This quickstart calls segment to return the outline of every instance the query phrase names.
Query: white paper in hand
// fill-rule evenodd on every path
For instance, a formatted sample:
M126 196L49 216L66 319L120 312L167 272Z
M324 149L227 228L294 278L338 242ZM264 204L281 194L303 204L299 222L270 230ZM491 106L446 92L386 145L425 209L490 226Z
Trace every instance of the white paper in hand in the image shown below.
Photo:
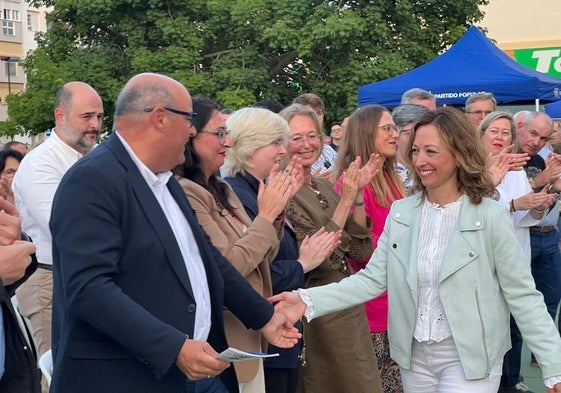
M235 348L229 347L228 349L219 354L216 358L219 360L227 362L234 362L253 359L262 358L266 358L279 356L279 353L271 354L259 352L246 352Z

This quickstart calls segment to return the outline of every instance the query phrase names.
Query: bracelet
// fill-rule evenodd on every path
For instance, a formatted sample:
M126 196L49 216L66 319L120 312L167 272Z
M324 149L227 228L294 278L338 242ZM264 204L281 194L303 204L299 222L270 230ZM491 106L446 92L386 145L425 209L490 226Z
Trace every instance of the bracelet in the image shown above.
M364 202L353 202L353 206L358 207L364 206Z
M516 212L516 209L514 205L514 201L515 200L511 199L510 204L510 212Z

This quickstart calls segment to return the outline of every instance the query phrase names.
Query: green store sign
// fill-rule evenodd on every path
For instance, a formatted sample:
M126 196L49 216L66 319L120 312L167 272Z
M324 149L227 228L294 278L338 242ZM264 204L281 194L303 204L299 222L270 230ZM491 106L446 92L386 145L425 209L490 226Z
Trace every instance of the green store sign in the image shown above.
M517 62L537 71L548 74L554 77L561 78L561 47L550 48L522 49L514 50L513 52L514 57Z

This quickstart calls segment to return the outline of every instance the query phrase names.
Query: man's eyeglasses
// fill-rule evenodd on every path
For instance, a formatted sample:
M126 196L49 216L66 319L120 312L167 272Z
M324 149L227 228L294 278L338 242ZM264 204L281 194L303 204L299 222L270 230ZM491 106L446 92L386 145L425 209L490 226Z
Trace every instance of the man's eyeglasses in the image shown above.
M218 129L211 131L198 131L198 133L204 133L214 135L218 137L219 143L224 144L226 137L230 135L230 130L229 130L225 128L218 128Z
M169 107L167 107L163 106L162 108L167 111L186 117L186 119L189 123L189 127L193 127L193 123L192 122L193 118L197 116L197 113L193 112L189 112L183 111ZM155 108L156 107L153 107L149 108L144 108L144 112L152 112Z
M479 116L486 116L491 113L493 112L491 111L486 111L479 110L475 111L472 111L466 112L467 114Z
M398 132L398 129L396 125L394 124L384 124L386 125L382 125L378 126L378 128L383 129L388 135L392 135L394 132Z

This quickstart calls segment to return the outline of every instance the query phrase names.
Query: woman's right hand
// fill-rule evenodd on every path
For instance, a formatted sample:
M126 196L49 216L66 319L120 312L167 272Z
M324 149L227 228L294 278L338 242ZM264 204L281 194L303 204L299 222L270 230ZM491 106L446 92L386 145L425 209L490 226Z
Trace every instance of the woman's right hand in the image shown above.
M258 206L258 217L261 217L272 223L276 220L276 219L284 210L288 201L292 195L291 174L282 172L277 174L266 187L262 181L260 184L257 198Z
M340 245L341 230L334 232L327 232L323 226L319 230L310 237L306 236L303 241L299 249L299 255L298 260L302 266L304 273L306 273L314 269L322 263L326 258L330 256L335 249Z
M360 157L357 157L349 166L345 171L343 179L341 186L340 199L341 202L350 206L354 202L359 190L360 169L361 161Z

